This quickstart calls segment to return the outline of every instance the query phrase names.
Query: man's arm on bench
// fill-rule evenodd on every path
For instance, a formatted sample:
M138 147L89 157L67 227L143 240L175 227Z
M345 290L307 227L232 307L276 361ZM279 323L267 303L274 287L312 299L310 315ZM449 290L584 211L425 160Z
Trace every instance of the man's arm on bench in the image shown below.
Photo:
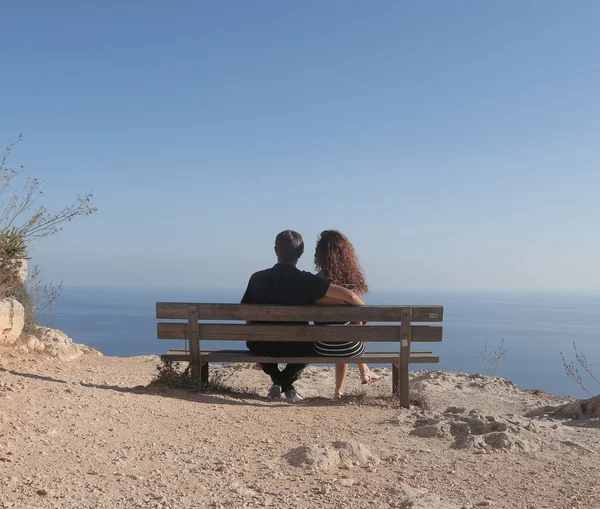
M331 284L325 296L314 303L319 304L348 304L360 306L364 304L363 300L352 291L339 285Z

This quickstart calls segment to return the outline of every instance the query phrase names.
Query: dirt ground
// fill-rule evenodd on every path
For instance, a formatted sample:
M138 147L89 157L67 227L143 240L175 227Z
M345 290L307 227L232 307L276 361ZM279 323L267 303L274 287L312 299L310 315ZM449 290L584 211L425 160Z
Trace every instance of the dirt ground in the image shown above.
M567 421L544 416L526 417L535 408L564 403L567 399L521 391L515 385L500 378L435 371L413 372L411 384L427 409L401 409L391 394L391 375L383 369L381 381L361 386L356 368L350 370L346 400L333 400L333 368L309 367L296 387L308 398L302 403L268 400L265 396L270 384L265 374L249 365L212 367L212 380L234 391L202 393L149 385L156 372L158 357L116 358L88 354L68 363L37 356L0 358L0 508L315 508L406 508L441 509L491 507L512 509L555 508L600 509L600 424L598 419Z

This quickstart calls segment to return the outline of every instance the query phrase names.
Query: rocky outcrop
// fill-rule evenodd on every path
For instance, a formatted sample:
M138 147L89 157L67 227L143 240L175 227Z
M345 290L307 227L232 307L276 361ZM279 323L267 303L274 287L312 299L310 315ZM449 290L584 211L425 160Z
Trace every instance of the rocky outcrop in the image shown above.
M102 355L99 351L93 348L72 342L74 341L62 331L45 327L36 327L35 334L24 335L19 341L21 349L28 353L44 353L58 359L67 361L75 359L86 353L90 353L98 355Z
M553 417L561 419L569 419L574 420L592 418L600 418L600 395L590 398L576 400L560 406L546 406L540 407L530 412L526 417L535 417L547 415L549 417Z
M29 273L27 259L20 259L16 261L17 270L17 274L20 281L20 282L25 283Z
M0 345L11 345L15 343L23 331L25 315L25 310L21 303L14 299L8 298L0 300Z
M409 434L425 438L441 438L454 440L452 447L458 449L466 449L481 453L494 452L532 452L540 449L540 440L536 435L538 430L536 424L511 417L505 417L490 415L485 415L474 409L468 413L465 408L450 407L442 414L435 412L423 412L417 416L413 431Z

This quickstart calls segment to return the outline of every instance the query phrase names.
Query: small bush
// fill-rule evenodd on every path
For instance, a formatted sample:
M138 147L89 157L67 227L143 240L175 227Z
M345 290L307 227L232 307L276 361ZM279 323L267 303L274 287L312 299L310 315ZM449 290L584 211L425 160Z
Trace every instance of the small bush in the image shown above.
M157 372L150 384L151 387L157 387L178 388L191 389L193 386L189 367L182 369L180 362L162 361L156 368Z
M44 317L52 311L59 297L62 290L62 282L57 286L51 284L43 284L41 277L41 269L36 265L31 270L25 286L30 298L32 306L33 318L36 324Z
M595 394L587 387L583 377L576 364L577 363L588 375L588 377L600 386L600 380L595 375L593 371L592 366L587 360L586 356L577 350L576 343L573 341L573 347L576 361L567 361L562 352L560 354L563 362L563 366L568 377L576 383L591 396Z
M485 376L489 375L494 376L498 367L500 360L505 357L507 352L504 348L504 339L503 337L498 348L492 351L488 351L488 341L486 337L483 351L479 350L480 355L483 362L484 369L482 374Z
M42 198L42 180L35 178L20 179L23 167L14 168L8 165L9 156L14 147L22 140L22 134L0 154L0 297L13 297L25 307L25 332L32 332L35 328L36 322L52 310L62 286L44 285L37 278L40 269L34 268L34 286L28 290L21 282L19 276L22 260L27 258L28 247L32 242L60 232L65 224L80 216L89 216L98 210L93 206L91 192L76 197L72 203L56 211L52 211L38 201Z
M421 383L417 382L411 384L409 388L409 402L411 406L417 406L424 410L427 410L431 408L431 404L428 395L425 390L425 386Z

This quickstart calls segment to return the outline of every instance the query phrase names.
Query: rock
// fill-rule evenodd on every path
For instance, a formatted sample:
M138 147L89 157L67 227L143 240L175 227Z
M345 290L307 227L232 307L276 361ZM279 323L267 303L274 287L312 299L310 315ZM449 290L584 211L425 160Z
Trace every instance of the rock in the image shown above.
M29 352L41 352L45 350L45 344L39 340L36 336L32 335L27 335L21 338L26 347Z
M555 417L571 419L596 418L600 418L600 395L588 399L575 401L554 409L551 415Z
M402 509L458 509L458 506L453 504L446 500L443 500L438 496L423 488L413 488L409 486L403 486L396 489L396 495L398 503L395 507Z
M444 414L461 414L466 412L466 408L462 407L458 407L450 406L452 407L448 407L445 411Z
M45 327L36 327L36 336L38 340L43 346L43 351L48 354L61 360L72 360L77 358L86 353L92 353L98 355L103 355L97 350L87 346L75 343L62 331ZM39 349L40 345L32 341L34 347Z
M525 414L525 417L537 417L542 416L556 409L555 408L555 407L547 405L546 405L534 409L529 412Z
M28 270L28 266L27 259L20 259L16 261L17 269L17 275L21 283L25 283L29 273Z
M534 425L530 422L524 423L513 421L508 421L500 416L490 415L484 415L473 409L467 416L464 409L457 409L461 413L455 413L449 408L443 416L433 413L422 414L415 423L411 435L427 438L454 438L453 448L472 450L477 453L498 452L529 452L539 450L540 446L539 439L535 436L539 431L539 427Z
M417 436L425 438L447 438L451 437L450 428L447 424L443 423L436 423L417 427L411 431L411 435Z
M366 445L355 441L337 441L328 443L321 445L304 445L290 451L283 456L289 464L296 467L305 468L312 471L326 471L338 468L350 468L354 466L366 466L380 464L380 459L372 453Z
M557 406L543 406L535 409L526 414L526 417L537 417L545 415L561 419L565 419L576 420L590 418L600 418L600 395L586 399L581 399Z
M23 331L25 314L25 310L21 303L14 299L7 298L0 300L0 344L11 345L15 343Z

